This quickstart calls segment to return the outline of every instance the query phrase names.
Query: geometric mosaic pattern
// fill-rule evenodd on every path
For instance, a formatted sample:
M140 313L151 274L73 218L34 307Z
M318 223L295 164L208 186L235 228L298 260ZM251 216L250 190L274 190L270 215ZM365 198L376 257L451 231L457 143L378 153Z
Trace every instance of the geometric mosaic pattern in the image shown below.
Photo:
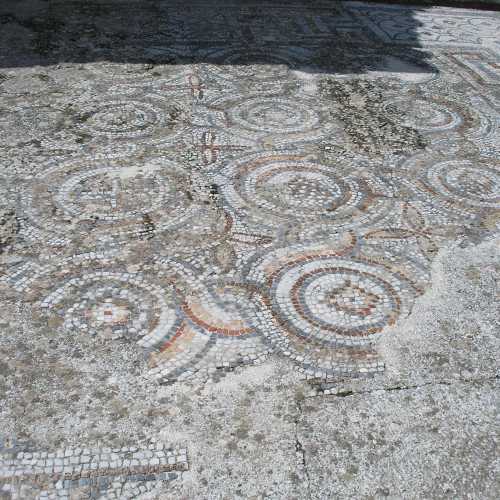
M159 441L144 448L129 446L117 449L103 448L68 448L52 452L27 450L21 451L19 446L1 447L0 452L0 484L2 493L13 499L31 498L62 499L78 498L131 499L152 490L155 486L168 483L178 477L178 473L189 469L186 449L168 447Z
M61 329L73 336L91 336L97 342L134 342L148 355L144 370L161 383L213 375L274 356L283 357L308 378L328 379L348 375L373 374L384 369L374 344L385 329L410 312L415 299L427 288L432 261L440 247L461 238L487 238L500 223L499 107L500 21L496 13L437 8L416 13L410 8L356 3L232 2L194 3L159 2L155 9L131 1L117 9L103 1L98 16L75 4L54 2L51 23L65 22L65 30L48 35L48 24L26 48L41 67L14 67L5 55L0 83L0 144L2 213L0 293L8 299L30 304L53 329ZM97 26L104 19L111 24L107 34L97 35L92 49L83 47L76 63L71 37L82 26ZM8 467L24 463L20 455ZM30 462L24 474L36 474Z

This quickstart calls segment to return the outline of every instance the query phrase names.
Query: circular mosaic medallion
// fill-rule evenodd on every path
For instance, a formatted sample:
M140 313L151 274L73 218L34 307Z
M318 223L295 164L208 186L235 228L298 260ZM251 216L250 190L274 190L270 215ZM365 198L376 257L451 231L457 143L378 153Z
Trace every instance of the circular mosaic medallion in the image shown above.
M4 113L0 112L0 128L2 132L0 135L0 145L13 146L20 143L25 143L31 141L39 141L44 139L59 131L64 125L66 118L63 111L44 105L37 106L29 106L18 108L16 111Z
M134 169L105 167L76 174L62 184L55 198L57 205L63 209L65 213L71 216L86 216L108 221L121 220L129 218L135 218L141 213L148 213L161 207L168 197L169 188L167 184L161 184L155 168L145 172L138 172Z
M373 217L379 217L388 200L376 198L364 180L350 177L339 177L333 168L303 159L299 156L291 154L276 154L274 155L257 155L241 161L227 169L227 176L233 181L222 186L222 192L230 205L251 214L257 213L271 223L269 216L274 217L279 221L285 219L318 223L327 220L336 226L356 224Z
M128 91L124 90L121 94L111 94L99 99L96 103L84 103L79 109L79 131L91 137L95 140L134 140L145 141L149 143L166 143L180 135L187 128L190 118L189 105L181 100L177 101L169 101L163 97L153 94L143 95L137 87Z
M85 126L94 133L110 136L123 137L131 137L143 135L147 133L147 129L157 126L161 123L162 118L155 108L148 103L144 103L135 101L120 101L116 100L102 105L99 110L95 110L88 118Z
M313 129L319 127L319 117L315 111L305 104L301 104L295 100L291 100L279 98L254 97L244 101L232 108L229 112L230 119L239 126L245 129L258 132L283 133L288 133L301 132Z
M460 126L463 122L462 116L456 111L450 107L440 103L420 99L402 98L386 103L384 108L392 120L401 125L419 130L423 132L438 132L451 130Z
M232 141L240 140L257 142L261 148L269 149L273 146L280 147L291 142L295 145L302 142L308 142L342 133L339 124L332 119L332 115L327 110L317 107L316 102L312 102L306 98L296 99L274 96L262 96L256 95L246 98L236 95L210 101L209 105L213 116L212 120L219 122L220 126L225 127L227 132L236 138Z
M312 259L304 258L272 275L272 307L274 312L285 327L298 336L325 346L341 343L352 344L363 343L365 338L379 332L386 327L392 325L406 307L407 284L398 276L385 267L354 260L347 260L336 257L325 257Z
M108 238L116 234L140 235L151 230L171 228L179 224L195 213L192 196L189 190L194 177L172 162L159 157L145 160L117 156L88 159L75 159L63 162L57 162L32 179L22 194L20 210L28 217L27 232L34 236L44 237L53 243L65 238Z
M167 292L147 282L140 276L127 273L105 272L88 272L70 279L54 290L40 302L41 307L62 318L64 328L71 333L83 333L103 336L111 338L122 337L138 342L145 347L150 347L164 338L172 329L176 321L175 309L167 303Z
M476 164L467 160L457 160L438 163L427 168L424 175L423 181L433 192L451 202L467 206L490 208L500 208L500 172L483 164Z

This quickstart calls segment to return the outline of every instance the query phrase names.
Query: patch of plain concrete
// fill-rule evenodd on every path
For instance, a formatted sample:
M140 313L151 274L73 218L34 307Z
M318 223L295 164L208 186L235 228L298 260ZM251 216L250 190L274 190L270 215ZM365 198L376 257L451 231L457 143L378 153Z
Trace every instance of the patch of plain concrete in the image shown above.
M437 381L478 380L492 378L498 375L498 354L500 346L499 313L500 240L497 238L478 245L464 248L455 245L442 251L433 266L432 287L415 305L410 316L384 335L380 344L380 350L386 359L386 376L388 380L402 379L412 384L418 384Z
M357 498L368 499L389 498L436 499L440 498L489 499L497 498L499 483L498 441L500 437L495 422L498 417L499 393L498 380L478 383L456 383L450 386L434 385L406 390L379 390L366 394L357 394L343 398L331 396L326 399L315 399L304 405L299 427L299 439L304 449L307 474L310 486L310 498Z
M296 432L299 407L297 401L303 399L296 376L285 364L270 362L260 367L252 367L241 372L229 374L223 381L205 387L198 397L189 396L193 412L183 420L184 429L188 432L191 445L192 469L184 477L176 498L232 499L239 498L252 499L275 498L299 499L308 497L307 485L301 454L297 448ZM178 390L174 389L172 393L174 398L179 398Z

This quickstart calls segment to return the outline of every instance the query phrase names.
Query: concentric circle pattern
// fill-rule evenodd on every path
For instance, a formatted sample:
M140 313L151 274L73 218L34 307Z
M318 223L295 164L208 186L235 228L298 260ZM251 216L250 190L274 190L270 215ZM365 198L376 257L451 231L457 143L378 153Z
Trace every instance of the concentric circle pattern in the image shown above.
M163 384L191 378L216 380L241 365L262 363L272 355L285 358L301 376L329 383L347 375L374 374L384 369L376 341L412 311L413 302L430 285L433 260L442 247L453 247L454 240L475 244L498 233L500 226L500 124L498 106L497 32L490 14L458 12L445 20L437 10L419 13L419 48L398 8L369 8L355 2L324 2L216 2L210 7L172 0L152 8L153 2L121 2L119 14L104 4L97 9L72 4L54 26L23 15L22 30L38 30L26 43L32 48L30 65L15 45L1 53L0 96L0 299L21 304L20 310L34 337L44 335L119 350L126 339L147 352L146 375ZM18 26L17 17L2 17L2 30ZM113 23L103 21L109 10Z
M166 144L178 137L187 127L190 121L190 101L177 96L173 101L166 100L163 96L152 92L148 94L137 87L127 88L125 85L119 94L115 87L111 93L90 104L85 102L78 107L77 126L77 131L89 140L98 142L121 141L129 141L133 144L137 143Z
M166 303L166 292L146 282L141 278L125 273L120 274L111 272L100 273L90 272L69 280L46 296L41 303L41 308L63 318L63 327L73 334L103 335L113 339L123 337L132 341L137 341L144 347L152 346L164 337L172 328L176 322L175 310Z
M38 240L42 238L57 245L64 241L71 241L83 235L87 240L97 241L103 238L121 241L125 238L151 236L155 231L173 229L195 215L203 204L202 200L195 200L190 190L195 177L189 178L186 172L174 162L158 157L145 160L135 157L116 156L90 159L78 158L67 161L52 161L26 184L19 209L27 218L22 229L28 237Z
M426 132L441 132L459 127L463 123L463 119L458 112L443 104L425 100L407 98L396 100L386 104L385 108L392 118L407 126Z
M281 154L257 155L243 160L228 168L225 173L231 178L231 183L223 185L222 190L228 202L236 209L265 220L268 224L275 220L278 225L288 220L299 223L316 224L327 221L333 226L345 228L366 222L371 219L383 217L390 204L387 200L376 196L366 179L353 176L342 176L335 172L334 168L304 159L296 155L285 153Z
M500 207L500 170L494 160L477 157L476 161L468 159L449 159L442 161L435 161L433 157L428 154L422 154L411 158L403 164L403 169L410 180L407 185L413 185L416 189L415 193L422 193L427 201L436 207L457 212L466 217L474 217L481 214L494 219ZM449 157L456 157L454 153Z
M466 160L460 161L449 161L436 164L429 167L426 172L426 184L439 196L451 202L460 205L498 209L500 208L500 171L492 168L486 165L478 165Z
M365 263L334 258L319 258L309 262L301 263L273 276L272 295L273 309L282 321L286 322L295 333L306 340L316 341L323 345L334 345L338 343L355 344L393 324L400 314L403 308L405 284L386 269Z
M233 135L244 141L251 140L261 147L271 144L280 145L305 143L319 140L324 137L338 133L338 125L336 121L331 119L325 111L315 106L304 96L300 99L293 99L287 96L261 95L242 96L243 91L238 91L235 95L209 101L209 109L213 110L225 108L223 117L213 121L223 126L229 126Z
M145 103L130 101L121 101L117 100L104 104L101 108L90 115L86 122L86 128L90 131L111 136L124 137L132 137L147 133L147 129L159 125L162 119L157 113L155 108Z
M301 132L313 129L319 127L319 118L313 110L300 103L283 99L271 98L257 97L255 98L246 100L242 103L235 106L230 112L230 119L236 124L243 128L251 131L260 132L288 133Z
M2 133L0 136L0 146L13 147L20 145L27 144L34 141L42 142L49 141L51 137L57 136L66 124L66 118L63 111L54 107L47 105L39 105L31 107L20 107L15 111L7 110L0 115L0 129Z

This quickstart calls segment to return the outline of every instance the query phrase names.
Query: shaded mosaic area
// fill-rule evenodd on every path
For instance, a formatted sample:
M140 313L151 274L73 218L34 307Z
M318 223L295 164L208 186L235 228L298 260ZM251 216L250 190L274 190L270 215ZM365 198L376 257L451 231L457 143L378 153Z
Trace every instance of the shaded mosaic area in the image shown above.
M119 5L120 13L106 30L100 24L117 13L115 4L55 3L49 17L2 17L4 45L16 29L28 32L16 68L10 54L1 59L0 98L1 222L0 291L3 300L28 303L50 328L113 343L134 342L146 355L143 371L160 384L216 378L240 365L257 364L273 355L287 359L305 378L326 381L384 371L375 343L385 329L409 313L416 298L426 290L433 258L439 248L456 239L483 240L498 231L500 200L498 85L498 16L492 13L442 10L414 14L408 9L349 3L319 2L313 6L275 2L267 4L264 18L261 3L213 5L207 14L204 1L184 4L162 2L146 7L133 2ZM75 43L72 35L81 28L85 36Z

